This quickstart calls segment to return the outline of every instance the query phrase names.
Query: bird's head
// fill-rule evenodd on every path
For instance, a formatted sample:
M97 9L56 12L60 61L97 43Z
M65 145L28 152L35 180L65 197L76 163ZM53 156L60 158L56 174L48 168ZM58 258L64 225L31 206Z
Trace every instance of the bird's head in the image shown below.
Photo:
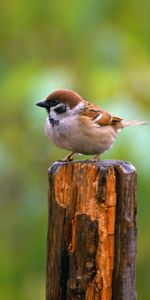
M62 90L57 90L48 95L46 99L41 101L37 103L37 105L46 109L49 114L50 111L52 107L53 109L55 112L59 114L63 113L68 109L72 109L76 107L79 103L83 101L82 97L74 91L66 89L60 89Z

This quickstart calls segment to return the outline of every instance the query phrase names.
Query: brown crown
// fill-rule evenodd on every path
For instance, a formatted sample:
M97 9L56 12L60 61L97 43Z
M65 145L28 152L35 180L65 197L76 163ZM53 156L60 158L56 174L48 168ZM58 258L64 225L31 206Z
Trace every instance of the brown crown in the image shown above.
M70 108L72 108L76 106L79 102L83 101L82 97L78 94L75 92L71 90L65 89L59 89L61 90L57 90L53 92L47 96L46 100L50 101L55 100L62 102L69 105Z

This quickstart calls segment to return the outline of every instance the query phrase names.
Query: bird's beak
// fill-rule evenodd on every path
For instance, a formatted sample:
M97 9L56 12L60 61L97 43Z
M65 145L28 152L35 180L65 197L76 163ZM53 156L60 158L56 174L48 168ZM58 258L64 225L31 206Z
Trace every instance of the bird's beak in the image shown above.
M43 108L47 108L47 104L46 100L42 100L42 101L37 102L36 105Z

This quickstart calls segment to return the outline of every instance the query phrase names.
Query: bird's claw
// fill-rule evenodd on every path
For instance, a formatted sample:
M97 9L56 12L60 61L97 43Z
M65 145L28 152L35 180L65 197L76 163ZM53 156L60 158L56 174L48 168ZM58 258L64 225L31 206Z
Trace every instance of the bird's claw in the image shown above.
M73 155L74 153L72 151L71 153L64 158L64 159L58 161L62 162L66 162L73 161Z

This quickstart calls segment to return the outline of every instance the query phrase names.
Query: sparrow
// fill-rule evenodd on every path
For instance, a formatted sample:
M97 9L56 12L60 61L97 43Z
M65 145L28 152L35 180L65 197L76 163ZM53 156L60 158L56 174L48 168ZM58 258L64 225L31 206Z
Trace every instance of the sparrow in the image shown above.
M64 161L68 161L73 159L73 155L78 153L88 155L94 155L94 159L98 159L101 154L111 148L116 139L118 133L124 128L128 126L133 126L147 124L146 122L134 121L126 121L119 117L113 115L104 110L98 106L89 102L85 100L77 93L71 90L65 89L61 89L53 92L48 95L47 98L37 103L37 106L41 107L46 109L48 116L46 119L45 130L47 137L55 143L59 147L71 151Z

